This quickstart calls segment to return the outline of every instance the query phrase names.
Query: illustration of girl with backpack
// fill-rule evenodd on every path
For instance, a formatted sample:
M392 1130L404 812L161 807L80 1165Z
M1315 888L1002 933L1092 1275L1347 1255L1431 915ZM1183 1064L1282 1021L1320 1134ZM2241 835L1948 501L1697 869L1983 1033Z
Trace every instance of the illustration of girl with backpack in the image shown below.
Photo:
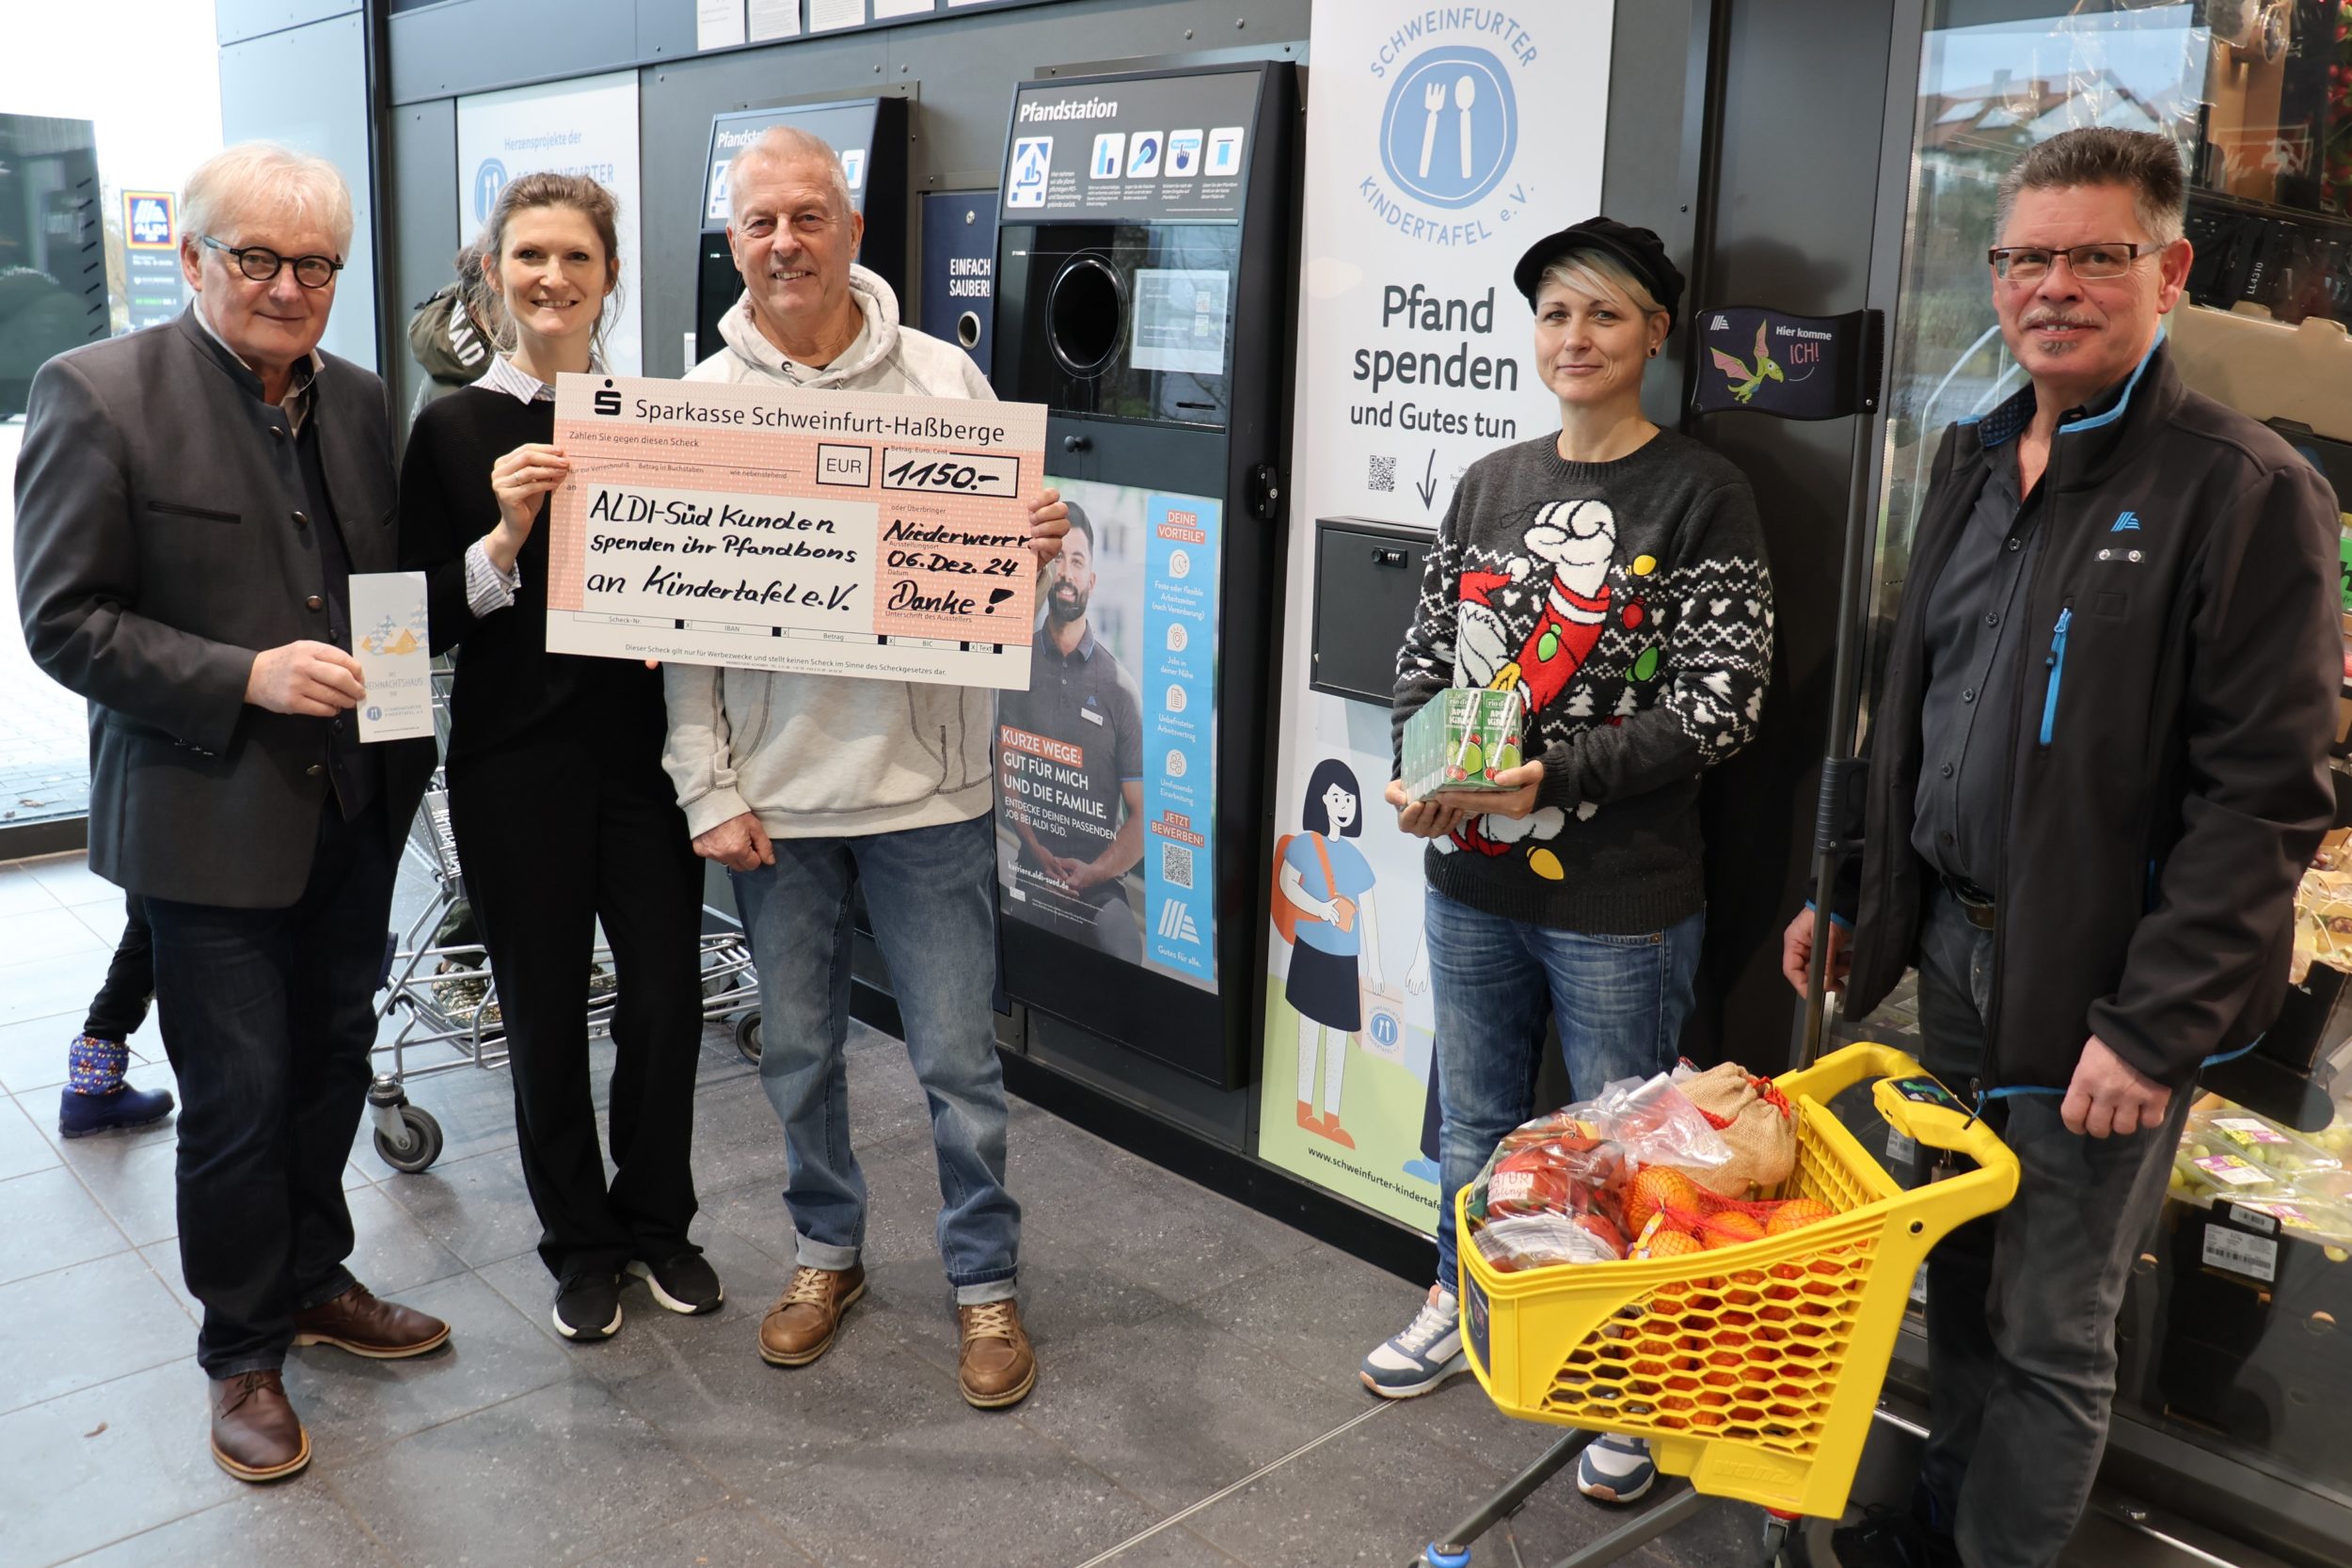
M1384 988L1374 897L1375 874L1359 849L1348 841L1362 834L1362 793L1353 769L1336 757L1319 762L1309 782L1301 815L1302 831L1278 842L1271 915L1279 933L1293 946L1284 996L1299 1016L1297 1123L1300 1129L1352 1149L1357 1146L1341 1123L1340 1115L1349 1037L1362 1043L1361 964L1376 988ZM1317 1044L1323 1053L1321 1112L1315 1106Z

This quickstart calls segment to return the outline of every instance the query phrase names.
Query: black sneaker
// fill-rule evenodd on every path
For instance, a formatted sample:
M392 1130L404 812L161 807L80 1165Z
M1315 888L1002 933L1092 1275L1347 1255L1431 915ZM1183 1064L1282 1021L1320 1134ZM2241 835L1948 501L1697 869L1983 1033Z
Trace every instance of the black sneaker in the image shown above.
M699 1250L690 1245L658 1262L633 1260L627 1265L627 1273L644 1281L658 1303L668 1311L687 1315L698 1315L714 1311L723 1303L723 1289L714 1271Z
M592 1271L569 1275L560 1281L551 1317L557 1332L567 1339L584 1342L601 1341L612 1336L622 1325L623 1314L620 1300L620 1276L616 1272Z

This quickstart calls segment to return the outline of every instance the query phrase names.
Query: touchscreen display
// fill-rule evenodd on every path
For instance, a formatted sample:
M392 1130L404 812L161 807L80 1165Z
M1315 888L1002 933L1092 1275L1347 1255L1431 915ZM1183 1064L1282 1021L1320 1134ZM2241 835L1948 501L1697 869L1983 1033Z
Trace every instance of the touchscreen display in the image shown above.
M1130 363L1136 370L1203 374L1222 373L1231 283L1230 274L1222 270L1143 268L1135 272Z

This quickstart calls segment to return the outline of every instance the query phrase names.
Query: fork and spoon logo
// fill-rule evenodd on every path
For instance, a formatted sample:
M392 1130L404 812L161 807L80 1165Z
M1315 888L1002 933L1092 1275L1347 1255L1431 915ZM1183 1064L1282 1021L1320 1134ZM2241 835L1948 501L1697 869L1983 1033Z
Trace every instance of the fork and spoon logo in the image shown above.
M1466 182L1473 178L1473 132L1471 110L1476 95L1476 78L1466 73L1456 77L1452 96L1458 110L1459 129L1457 136L1460 176ZM1442 81L1433 80L1423 84L1423 103L1426 113L1417 175L1425 182L1429 176L1439 120L1446 100L1446 89Z
M1381 148L1383 165L1401 193L1435 207L1455 209L1469 206L1486 197L1505 176L1517 145L1517 106L1511 78L1502 62L1483 48L1451 44L1430 49L1408 64L1391 85L1384 116Z

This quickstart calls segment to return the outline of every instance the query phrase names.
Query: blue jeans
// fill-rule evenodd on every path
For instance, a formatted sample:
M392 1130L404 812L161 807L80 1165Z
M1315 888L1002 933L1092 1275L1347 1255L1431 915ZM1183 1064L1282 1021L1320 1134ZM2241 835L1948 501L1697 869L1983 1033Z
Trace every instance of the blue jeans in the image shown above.
M1682 1024L1690 1010L1704 927L1703 911L1659 932L1626 935L1581 933L1549 928L1476 911L1431 889L1425 895L1424 928L1433 1001L1440 1119L1438 1279L1449 1290L1458 1289L1454 1214L1454 1195L1476 1176L1504 1134L1534 1115L1534 1085L1548 1014L1556 1024L1574 1095L1586 1100L1613 1079L1647 1077L1674 1067Z
M861 885L876 940L890 971L910 1058L929 1101L943 1205L937 1223L938 1244L960 1306L1014 1296L1021 1211L1005 1185L1008 1107L993 1036L990 993L996 972L994 824L985 816L969 822L860 836L775 839L775 865L730 875L759 974L762 1017L761 1081L787 1134L787 1205L802 1265L842 1271L856 1263L865 1239L867 1193L850 1141L845 1057L851 972L850 888Z
M215 1380L281 1366L294 1336L294 1314L339 1296L355 1283L345 1264L356 1241L342 1180L364 1112L376 1024L372 997L380 982L396 863L381 800L346 823L330 797L322 809L310 878L289 909L246 910L148 898L159 1022L180 1096L176 1175L179 1245L186 1286L203 1307L198 1361Z

